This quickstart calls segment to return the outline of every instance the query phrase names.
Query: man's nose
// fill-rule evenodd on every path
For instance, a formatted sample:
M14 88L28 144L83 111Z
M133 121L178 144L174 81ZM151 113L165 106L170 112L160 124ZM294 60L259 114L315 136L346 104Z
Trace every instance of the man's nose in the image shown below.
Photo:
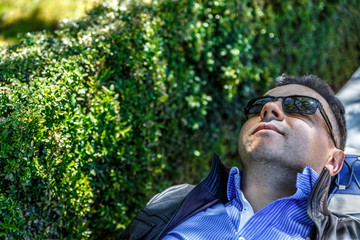
M285 116L282 106L282 100L278 99L280 100L278 100L274 102L269 102L265 104L260 114L261 119L270 118L275 118L280 121L282 121L284 118L284 114Z

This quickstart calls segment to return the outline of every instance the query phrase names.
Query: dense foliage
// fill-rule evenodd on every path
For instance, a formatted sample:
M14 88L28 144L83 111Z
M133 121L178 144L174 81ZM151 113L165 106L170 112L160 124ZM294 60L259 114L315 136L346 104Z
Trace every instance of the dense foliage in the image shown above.
M287 71L295 75L313 73L325 78L335 87L339 87L353 72L359 61L359 7L356 1L259 1L227 0L207 1L185 0L179 1L157 0L148 5L141 2L134 2L126 7L102 5L91 11L87 17L79 21L62 22L58 31L27 34L18 45L0 49L0 231L0 236L8 239L89 238L116 239L129 221L151 195L169 185L180 182L197 182L204 176L209 167L212 151L216 151L230 164L236 164L236 140L243 117L241 113L247 98L265 91L275 76Z

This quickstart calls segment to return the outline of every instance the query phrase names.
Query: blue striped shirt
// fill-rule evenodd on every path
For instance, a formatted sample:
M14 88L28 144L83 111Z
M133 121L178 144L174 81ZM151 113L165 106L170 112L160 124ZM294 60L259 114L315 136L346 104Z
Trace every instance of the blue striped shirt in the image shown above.
M296 185L297 189L296 193L292 196L276 200L254 214L252 207L245 198L240 188L241 184L241 174L238 168L233 167L230 171L227 190L229 202L225 204L221 203L215 205L191 217L170 231L162 240L184 239L188 240L205 239L238 239L242 240L246 239L305 239L314 224L307 214L307 200L311 190L315 183L319 175L314 170L309 167L304 168L303 173L298 173Z

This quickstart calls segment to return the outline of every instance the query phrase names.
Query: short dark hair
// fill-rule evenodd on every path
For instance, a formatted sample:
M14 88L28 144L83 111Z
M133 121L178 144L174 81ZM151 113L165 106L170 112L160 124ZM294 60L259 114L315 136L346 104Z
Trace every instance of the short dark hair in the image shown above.
M292 84L296 84L305 86L315 91L321 95L325 99L329 106L335 118L339 131L338 138L340 142L339 149L344 150L346 142L347 136L347 132L345 116L345 110L343 105L341 101L337 98L332 90L328 84L324 81L315 76L311 75L307 75L302 77L296 77L283 74L276 79L275 87L277 87Z

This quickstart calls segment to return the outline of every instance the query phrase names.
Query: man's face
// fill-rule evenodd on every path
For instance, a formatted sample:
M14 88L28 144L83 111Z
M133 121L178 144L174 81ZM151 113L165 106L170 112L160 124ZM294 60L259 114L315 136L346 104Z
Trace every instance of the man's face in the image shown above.
M305 166L309 166L319 173L326 164L331 156L332 151L335 147L330 137L328 128L324 119L318 109L314 115L308 115L296 113L287 113L282 110L282 99L279 99L275 102L268 102L263 108L260 114L253 116L251 115L242 128L239 137L239 152L244 168L251 167L251 164L263 163L270 164L279 164L279 166L301 172ZM292 84L274 88L264 95L277 96L302 95L313 97L321 101L326 113L331 118L331 111L326 101L316 91L301 85Z

